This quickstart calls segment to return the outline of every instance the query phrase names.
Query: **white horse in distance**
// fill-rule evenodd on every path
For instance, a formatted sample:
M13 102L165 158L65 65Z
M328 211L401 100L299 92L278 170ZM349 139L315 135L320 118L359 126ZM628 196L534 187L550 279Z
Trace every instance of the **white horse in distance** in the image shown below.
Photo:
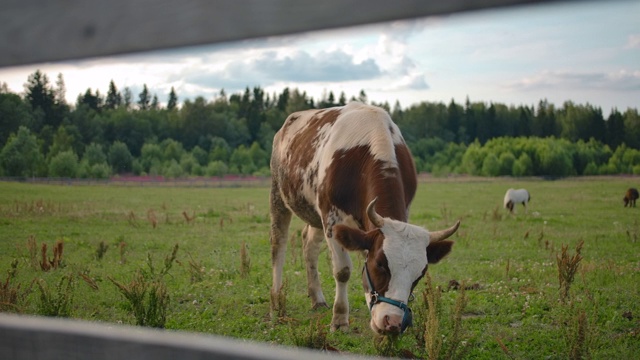
M516 204L522 203L525 209L525 213L527 213L527 205L531 198L529 192L525 189L515 189L511 188L507 190L504 199L504 207L508 209L512 213L514 213L514 208Z

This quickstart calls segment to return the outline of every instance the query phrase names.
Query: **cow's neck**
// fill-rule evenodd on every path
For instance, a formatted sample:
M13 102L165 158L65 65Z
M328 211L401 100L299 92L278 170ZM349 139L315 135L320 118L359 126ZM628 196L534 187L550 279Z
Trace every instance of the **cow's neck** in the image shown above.
M377 197L376 212L381 216L404 222L408 221L408 212L404 186L397 176L395 177L387 177L379 179L373 184L371 184L368 192L367 203ZM365 227L368 231L376 227L368 221L368 218L365 213L364 219L367 219ZM364 209L366 212L366 204Z

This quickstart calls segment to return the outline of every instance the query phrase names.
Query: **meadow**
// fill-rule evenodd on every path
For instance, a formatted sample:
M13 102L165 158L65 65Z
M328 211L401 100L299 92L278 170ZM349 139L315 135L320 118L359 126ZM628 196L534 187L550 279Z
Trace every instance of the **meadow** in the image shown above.
M353 354L424 358L523 359L629 359L640 353L640 208L624 208L622 198L627 187L640 187L640 177L595 177L554 180L498 178L422 179L411 209L410 222L432 229L441 229L458 219L462 221L452 253L441 263L429 266L429 275L417 286L413 303L414 326L398 339L377 338L371 331L360 278L363 257L352 253L355 270L350 282L351 328L349 332L329 332L330 309L313 311L307 295L300 235L302 223L294 217L285 268L284 310L272 318L269 313L271 280L268 187L201 188L94 185L69 186L0 182L0 311L25 314L68 317L96 322L161 327L170 330L204 333L288 346L301 346ZM501 207L505 190L510 187L526 187L533 197L527 215L521 205L514 216ZM329 252L324 248L319 266L326 299L333 298L334 282L331 274Z

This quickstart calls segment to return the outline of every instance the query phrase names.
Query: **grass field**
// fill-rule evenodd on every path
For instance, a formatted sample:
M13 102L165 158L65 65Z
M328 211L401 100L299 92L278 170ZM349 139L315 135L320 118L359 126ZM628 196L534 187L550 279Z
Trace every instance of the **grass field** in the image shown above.
M437 179L421 182L411 210L411 222L436 230L462 219L453 251L442 263L428 267L433 290L427 294L425 281L418 285L413 303L414 325L400 339L376 340L369 328L369 317L360 280L361 255L352 254L356 271L350 282L351 331L330 333L331 310L312 311L306 292L306 282L299 235L303 223L294 218L285 269L286 287L286 313L273 321L269 315L271 277L267 188L201 188L98 186L60 186L0 183L0 307L2 311L72 317L96 322L156 325L171 329L214 334L290 346L306 346L359 354L449 358L500 359L564 359L568 358L623 359L637 358L640 351L640 208L623 208L622 196L628 186L640 187L639 177L554 180L478 179ZM528 215L520 205L517 216L508 215L502 207L502 197L508 187L526 187L532 196ZM333 298L334 281L331 275L329 251L321 253L320 270L326 298ZM569 269L573 258L575 277L565 279L566 296L561 292L559 269ZM54 259L55 242L62 242L62 257ZM567 258L561 267L557 262L564 244ZM47 244L45 269L42 263L42 244ZM450 286L456 280L465 290ZM143 308L135 308L135 295Z

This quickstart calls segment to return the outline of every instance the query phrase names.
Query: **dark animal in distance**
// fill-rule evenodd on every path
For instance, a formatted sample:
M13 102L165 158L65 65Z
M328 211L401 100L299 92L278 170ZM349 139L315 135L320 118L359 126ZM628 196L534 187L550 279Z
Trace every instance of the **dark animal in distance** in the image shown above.
M353 265L348 251L360 251L367 255L362 275L365 296L371 316L370 325L375 332L383 334L400 334L411 324L411 309L406 305L413 289L426 272L428 264L435 264L451 251L453 242L446 239L456 232L460 222L445 230L432 231L407 223L410 204L417 188L417 174L411 154L397 126L384 109L355 102L342 107L302 111L290 114L274 138L271 162L272 186L270 195L272 271L271 305L274 312L283 285L282 278L290 222L294 213L306 223L303 239L308 292L313 308L328 307L322 291L318 271L318 257L325 238L331 251L332 267L336 288L331 330L346 330L349 326L349 310L347 283L351 276Z
M629 206L630 207L636 207L636 201L639 197L639 193L637 189L635 188L629 188L626 192L624 198L623 197L624 205L626 208L628 204Z

